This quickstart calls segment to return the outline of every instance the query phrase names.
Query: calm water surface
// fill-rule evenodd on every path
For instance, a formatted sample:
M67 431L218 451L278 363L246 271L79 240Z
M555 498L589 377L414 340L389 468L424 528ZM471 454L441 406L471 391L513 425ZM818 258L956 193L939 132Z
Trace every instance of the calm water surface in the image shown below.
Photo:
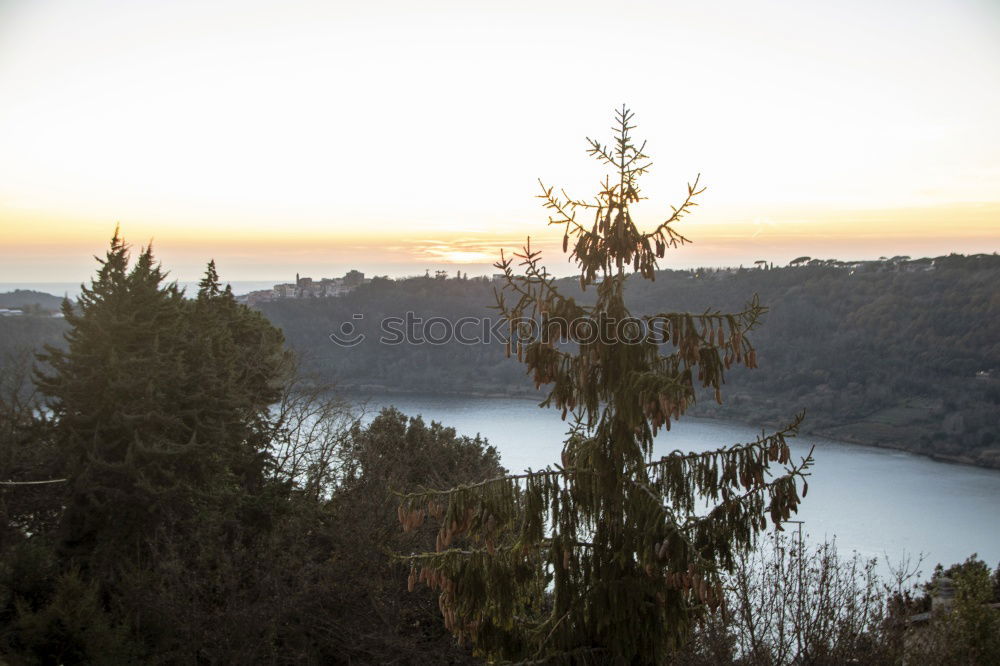
M975 552L994 568L1000 559L1000 471L938 462L906 453L842 443L816 437L802 436L790 441L796 459L816 444L809 493L796 517L805 521L805 528L814 540L836 537L841 552L854 550L867 557L898 561L905 555L927 554L922 570L927 577L936 562L948 564L960 561ZM426 395L364 395L371 411L392 404L408 415L422 415L425 421L435 420L453 428L460 434L485 436L499 451L504 465L512 471L541 468L558 461L567 427L555 410L538 408L535 401L504 398L472 398ZM655 456L664 455L675 449L702 451L753 440L760 431L743 425L687 417L656 438Z

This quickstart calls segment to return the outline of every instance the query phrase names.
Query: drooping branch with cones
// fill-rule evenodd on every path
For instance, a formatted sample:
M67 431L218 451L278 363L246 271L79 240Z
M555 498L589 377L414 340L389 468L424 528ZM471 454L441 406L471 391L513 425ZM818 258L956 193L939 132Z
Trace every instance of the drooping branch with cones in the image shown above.
M399 520L406 531L432 520L439 526L435 551L399 556L411 564L409 587L423 584L440 591L440 608L448 629L489 660L528 663L663 663L687 638L690 626L701 613L722 612L725 576L771 522L778 530L805 497L811 453L795 463L786 440L796 434L801 414L786 427L748 443L702 453L675 452L654 460L653 436L679 418L703 390L720 400L725 371L736 365L756 367L756 354L748 336L766 310L755 297L742 312L665 313L635 318L626 307L624 293L629 274L652 280L666 249L690 242L671 226L691 210L702 191L696 178L683 202L652 231L640 231L628 208L642 200L638 181L651 167L642 145L632 142L633 114L624 107L617 112L614 142L609 147L589 139L589 153L612 169L593 201L576 200L543 185L541 198L552 213L549 223L564 226L563 248L579 266L581 288L596 287L596 302L585 306L562 294L531 245L495 264L506 277L495 306L510 322L514 339L507 352L523 363L536 386L549 389L542 405L556 408L571 425L558 465L444 490L426 490L400 496ZM624 327L607 324L628 320L641 324L641 335L624 335ZM535 336L515 335L529 322ZM589 226L581 220L585 212L594 214Z

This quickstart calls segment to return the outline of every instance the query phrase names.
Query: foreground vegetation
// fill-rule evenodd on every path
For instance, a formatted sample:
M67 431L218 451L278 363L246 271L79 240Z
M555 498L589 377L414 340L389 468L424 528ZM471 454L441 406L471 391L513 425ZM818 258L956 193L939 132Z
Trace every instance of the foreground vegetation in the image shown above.
M431 547L425 536L396 534L388 488L408 489L429 481L451 484L482 479L502 472L495 451L485 444L389 410L366 422L326 393L298 381L278 330L220 286L211 264L196 299L184 299L164 278L147 248L129 268L127 247L116 236L95 280L76 306L65 305L68 343L39 357L40 376L30 382L30 362L4 370L0 424L0 656L11 663L383 663L398 659L427 663L460 662L469 658L441 629L431 595L405 593L405 572L392 564L390 553Z
M652 440L707 393L719 401L729 370L756 368L757 352L750 340L766 311L756 298L734 311L657 312L667 337L627 341L621 329L593 338L580 323L628 317L629 273L651 281L667 248L688 242L670 226L695 204L697 181L668 220L645 234L634 225L628 208L641 199L637 182L649 164L629 135L631 114L623 108L612 147L591 140L590 153L616 170L592 204L543 193L581 274L576 297L547 273L529 243L515 260L501 259L505 290L496 292L497 310L509 322L532 318L549 336L505 345L572 427L558 466L509 476L489 444L387 409L376 415L356 414L315 377L303 377L279 330L259 312L238 303L210 263L193 299L167 281L148 246L135 257L116 232L94 280L76 303L64 302L65 341L7 366L0 379L0 660L18 663L425 663L686 664L996 663L1000 658L1000 575L976 558L936 574L931 598L912 591L913 569L901 566L893 586L877 581L873 563L839 556L829 543L812 550L780 535L805 495L811 456L793 462L786 442L802 420L749 444L652 460ZM849 349L865 360L865 336L850 338ZM591 230L576 221L580 210L596 216ZM824 379L832 384L843 366L856 368L844 358ZM651 293L639 287L630 302L641 306ZM812 328L798 331L797 340L823 337ZM790 357L815 355L812 341ZM485 343L467 353L490 353Z
M317 378L302 378L282 348L280 334L264 319L236 304L210 271L197 299L181 299L162 280L150 255L126 272L117 244L96 293L67 319L74 333L61 359L40 368L47 380L32 383L30 356L6 367L0 377L0 602L0 659L11 664L84 663L474 663L476 659L446 632L435 595L420 587L406 592L408 568L397 563L393 554L433 551L437 531L428 526L400 534L393 492L484 480L505 472L489 444L393 411L364 416L324 391ZM905 619L928 609L930 599L900 583L887 586L873 577L870 563L840 559L828 548L806 553L789 542L764 542L751 559L743 560L724 586L726 612L692 619L690 641L667 660L683 664L899 663L906 653L910 663L996 663L997 612L983 602L1000 601L1000 576L976 560L949 572L958 590L955 612L936 614L919 626ZM47 392L52 409L42 410L38 386ZM118 345L108 345L104 332L114 328Z

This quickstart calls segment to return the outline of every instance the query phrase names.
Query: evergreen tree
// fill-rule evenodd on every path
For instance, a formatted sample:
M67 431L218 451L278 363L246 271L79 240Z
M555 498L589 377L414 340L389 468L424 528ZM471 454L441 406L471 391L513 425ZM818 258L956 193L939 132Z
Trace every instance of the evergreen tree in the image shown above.
M187 383L183 359L188 332L183 296L174 284L162 285L165 278L147 246L129 271L129 249L117 231L91 287L83 287L76 307L66 300L62 309L69 327L66 350L48 346L39 359L48 363L52 373L38 375L38 386L47 398L54 417L57 443L62 457L65 475L70 479L70 499L63 518L67 544L96 546L99 541L110 550L123 546L118 540L156 525L166 514L183 510L187 501L181 488L197 481L197 472L191 463L192 433L184 427L182 410Z
M285 356L281 334L256 313L236 303L229 288L222 289L211 263L196 300L187 300L174 283L164 284L166 277L147 246L129 268L129 249L117 231L91 287L83 287L77 306L64 302L63 309L69 328L65 350L49 346L40 357L50 368L37 379L52 411L56 441L70 486L68 505L63 515L63 542L72 554L95 566L115 567L123 553L140 556L152 533L214 507L227 506L250 486L260 484L266 448L268 406L277 399Z
M659 428L668 428L705 389L719 399L725 371L736 364L755 367L755 353L747 335L766 310L754 300L741 312L666 313L634 320L625 305L624 288L630 272L650 280L666 249L688 241L671 226L691 210L700 191L697 180L688 187L686 200L652 231L640 232L629 209L642 198L637 180L650 168L647 156L631 139L632 115L625 107L617 113L616 138L610 147L589 139L589 153L614 170L592 201L574 200L543 185L542 199L551 213L549 223L564 228L563 247L579 267L581 288L596 287L596 303L587 307L561 294L529 244L516 256L522 273L515 274L514 258L500 257L506 284L496 304L518 336L507 349L525 364L536 385L551 387L544 403L573 418L571 432L563 447L561 465L445 490L430 490L404 495L398 513L405 530L416 529L428 516L440 522L435 552L411 554L411 585L421 581L440 591L439 602L446 625L460 640L471 640L478 653L491 659L564 663L662 663L683 643L696 616L720 608L723 578L771 520L777 528L799 506L799 488L812 457L793 465L785 437L795 434L799 418L786 428L750 443L703 453L675 453L653 460L653 439ZM778 476L770 473L772 462L782 466ZM581 220L592 213L592 226Z
M214 260L208 264L191 309L192 335L188 360L193 374L190 390L193 404L198 410L203 439L210 443L212 451L206 454L226 458L225 469L234 474L233 481L244 488L256 487L263 479L262 471L266 467L271 427L269 406L277 402L291 366L290 354L283 348L284 340L280 330L272 326L262 314L236 302L230 286L221 287Z

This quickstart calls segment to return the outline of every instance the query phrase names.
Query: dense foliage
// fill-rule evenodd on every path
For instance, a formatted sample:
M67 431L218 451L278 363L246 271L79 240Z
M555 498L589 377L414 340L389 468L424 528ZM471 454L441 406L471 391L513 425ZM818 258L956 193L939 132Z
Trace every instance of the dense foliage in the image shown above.
M666 291L671 303L690 308L702 297L718 296L723 307L733 305L739 292L758 293L771 309L756 339L763 370L758 373L734 372L730 382L730 401L697 413L777 423L785 406L806 409L811 431L850 441L896 447L947 459L1000 467L1000 297L995 287L1000 279L1000 256L973 257L941 257L933 261L898 263L887 261L850 267L818 265L735 272L698 271L669 277L661 292L639 286L635 291L637 307L649 307Z
M407 595L401 588L406 573L389 558L391 550L431 548L432 534L397 535L389 489L414 489L423 478L453 484L501 474L496 452L482 442L389 410L365 424L343 403L293 377L280 332L257 312L237 304L210 264L196 298L188 299L169 283L147 247L130 266L128 246L116 235L98 273L79 301L63 305L68 330L64 346L47 349L34 386L26 363L4 369L0 411L0 659L6 663L382 663L396 658L418 663L464 662L469 655L452 644L433 617L435 605L431 595Z

